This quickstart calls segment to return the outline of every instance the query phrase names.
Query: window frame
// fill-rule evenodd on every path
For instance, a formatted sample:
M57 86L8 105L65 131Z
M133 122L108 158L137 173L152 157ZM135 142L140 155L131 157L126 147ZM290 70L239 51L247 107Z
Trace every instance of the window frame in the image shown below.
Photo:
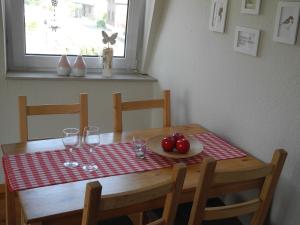
M5 0L6 32L7 65L8 70L13 71L56 71L57 64L59 60L60 56L36 55L25 55L25 31L24 0ZM138 0L128 0L127 28L127 32L125 40L125 57L114 57L113 62L113 68L119 70L135 70L137 66L137 55L139 36L140 23L144 5L144 1ZM85 59L87 66L89 72L102 72L102 57L92 57L86 56ZM72 64L75 60L76 56L72 55L67 56ZM101 41L100 37L98 41Z

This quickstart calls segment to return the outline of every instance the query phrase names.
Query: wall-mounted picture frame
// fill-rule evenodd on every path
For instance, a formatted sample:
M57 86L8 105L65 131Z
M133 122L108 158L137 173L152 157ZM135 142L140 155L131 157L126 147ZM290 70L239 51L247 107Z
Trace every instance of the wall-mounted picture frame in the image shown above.
M226 16L227 10L228 0L212 0L211 10L209 24L209 29L212 31L223 33L224 33L225 28Z
M261 30L244 27L237 26L236 29L235 33L234 50L238 52L239 52L253 56L257 56L257 52L260 38L260 31Z
M279 42L287 44L294 45L296 42L297 35L298 31L298 27L300 10L300 2L279 2L278 5L276 17L275 22L275 26L273 35L273 39L275 42Z
M241 9L241 13L256 15L258 15L260 10L261 0L242 0Z

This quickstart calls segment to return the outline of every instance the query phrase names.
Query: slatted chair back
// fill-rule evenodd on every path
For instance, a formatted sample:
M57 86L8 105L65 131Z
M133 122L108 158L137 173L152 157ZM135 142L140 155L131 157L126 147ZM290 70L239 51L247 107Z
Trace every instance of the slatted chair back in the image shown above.
M114 132L122 132L123 127L122 114L123 111L129 111L146 109L161 108L163 109L163 127L169 127L171 126L170 105L170 90L164 90L162 99L145 100L139 101L122 101L122 98L121 93L117 92L112 94L113 96L113 100L114 122Z
M27 106L27 96L19 96L19 121L20 137L22 143L28 141L28 116L44 115L67 114L80 114L80 134L82 135L84 127L88 126L88 94L84 93L80 93L80 102L75 104L53 105L33 105Z
M201 225L203 220L215 220L229 218L247 214L253 213L251 225L263 225L266 216L279 178L287 155L286 151L281 149L274 152L271 163L265 165L258 169L243 171L221 172L215 171L216 165L216 161L211 158L206 158L201 166L200 175L193 202L188 225ZM213 186L216 186L220 184L229 184L254 180L263 178L263 184L258 197L244 202L240 203L217 207L206 207L206 203L208 196L209 189Z
M119 209L131 207L131 208L136 209L138 204L145 204L149 201L154 200L161 197L165 197L165 201L163 214L161 218L151 223L151 225L172 225L175 219L178 204L183 185L186 172L186 166L183 164L176 164L173 168L172 176L162 182L155 184L148 184L143 188L138 189L134 191L126 192L117 195L101 196L102 186L98 181L94 182L91 182L86 185L86 189L82 221L82 225L96 225L98 220L101 220L101 212L106 211Z

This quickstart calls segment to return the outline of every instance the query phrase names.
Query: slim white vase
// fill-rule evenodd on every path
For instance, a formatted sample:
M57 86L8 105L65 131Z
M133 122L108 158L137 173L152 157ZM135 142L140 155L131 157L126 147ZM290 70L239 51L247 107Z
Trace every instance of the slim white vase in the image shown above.
M80 77L81 76L85 76L86 74L86 69L87 71L86 64L83 57L80 55L78 55L74 63L72 71L72 76L76 76Z
M103 63L102 62L103 66L102 68L103 68L102 72L103 76L107 77L111 77L112 75L112 65L113 53L113 49L111 48L104 48L103 51L102 55L103 59L102 57Z
M71 70L70 62L69 61L66 55L62 55L58 63L57 68L57 74L61 76L68 76L70 74Z

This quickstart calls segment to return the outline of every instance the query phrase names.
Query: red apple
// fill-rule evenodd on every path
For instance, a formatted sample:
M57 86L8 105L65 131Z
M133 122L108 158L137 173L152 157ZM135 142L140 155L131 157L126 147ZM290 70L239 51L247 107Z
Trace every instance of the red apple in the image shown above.
M164 150L164 151L168 152L172 152L174 147L175 147L176 143L175 139L171 136L169 136L164 138L163 138L161 142L161 145Z
M172 135L175 140L176 141L185 137L184 136L182 133L175 133Z
M188 152L190 148L190 144L188 140L184 138L177 140L176 144L176 148L179 153L184 154Z

